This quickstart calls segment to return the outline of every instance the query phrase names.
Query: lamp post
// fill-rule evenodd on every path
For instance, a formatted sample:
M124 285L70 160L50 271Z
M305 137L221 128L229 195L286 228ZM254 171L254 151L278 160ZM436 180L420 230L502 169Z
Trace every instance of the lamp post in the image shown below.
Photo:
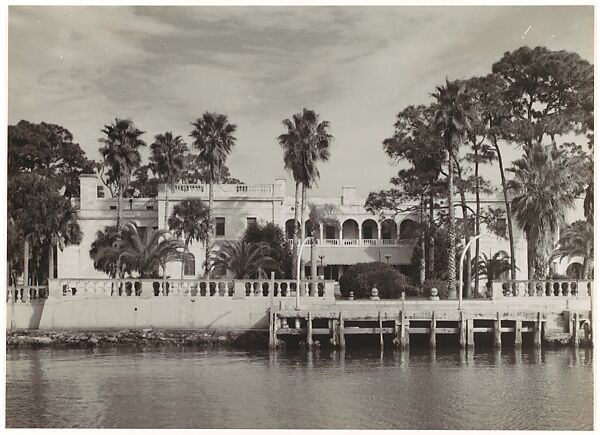
M296 305L295 309L300 311L300 269L302 258L302 251L304 247L308 241L313 239L312 237L308 237L303 240L303 241L298 252L297 264L296 285Z
M463 289L463 275L464 259L466 252L474 241L475 241L484 235L480 234L471 239L463 249L460 259L459 266L459 300L458 309L461 310L462 303ZM478 277L475 278L478 279Z

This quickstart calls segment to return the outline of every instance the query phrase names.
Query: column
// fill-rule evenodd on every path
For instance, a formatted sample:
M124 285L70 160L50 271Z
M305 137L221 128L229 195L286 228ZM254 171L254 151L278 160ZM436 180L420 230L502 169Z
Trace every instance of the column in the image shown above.
M322 223L319 223L319 236L321 243L322 244L323 244L324 236L324 227Z
M378 245L381 245L381 223L379 220L377 223L377 233Z
M340 224L339 229L339 245L342 246L343 232L343 224Z
M362 226L360 223L358 226L358 233L359 245L362 245Z

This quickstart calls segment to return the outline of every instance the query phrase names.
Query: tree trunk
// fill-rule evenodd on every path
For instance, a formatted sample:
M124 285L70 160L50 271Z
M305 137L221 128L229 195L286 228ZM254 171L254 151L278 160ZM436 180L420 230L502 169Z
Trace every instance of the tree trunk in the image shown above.
M461 182L459 190L461 201L461 206L463 218L463 226L465 229L465 247L470 241L468 222L468 210L464 186L462 178L462 171L460 165L456 161L457 170L459 179ZM472 278L471 273L471 251L469 246L466 253L463 266L465 272L463 277L463 281L460 285L467 288L466 297L468 298L472 298L471 289L471 282Z
M419 264L419 284L422 286L425 280L426 274L426 262L425 258L426 254L425 239L424 212L425 202L424 195L421 195L420 208L420 228L421 226L420 236L421 256Z
M206 243L205 256L205 262L204 266L205 272L205 277L209 279L210 270L210 266L209 262L210 254L215 234L215 230L213 213L214 193L213 189L214 185L214 181L211 179L209 182L209 201L208 210L209 228L208 235Z
M48 254L48 283L49 285L49 280L54 278L54 247L52 243L50 243Z
M188 252L188 242L187 239L184 245L184 256L182 260L181 269L181 280L185 279L184 278L185 259Z
M299 221L301 193L302 191L302 184L296 180L295 200L294 215L294 232L293 236L294 242L294 262L292 266L292 278L296 279L297 273L297 266L299 247L298 239L300 232Z
M475 226L475 236L479 236L480 232L480 187L479 172L478 149L476 144L474 148L475 160L475 187L476 203ZM480 240L476 238L475 253L475 260L473 273L474 277L475 291L475 296L479 296L479 267L480 245Z
M304 220L305 214L306 192L306 187L303 183L302 186L301 204L300 213L300 236L301 234L299 246L301 245L305 238L305 227ZM300 257L301 266L300 271L300 279L305 279L305 270L304 265Z
M507 191L506 180L501 152L496 137L493 138L493 143L496 150L501 178L502 187L507 217L507 223L509 238L510 260L511 269L510 267L511 280L516 280L516 265L514 241L512 219L511 209ZM528 256L529 258L529 251Z
M310 248L310 253L311 275L311 280L315 281L317 278L317 267L316 248L314 223L311 222L313 228L311 232L312 237ZM311 285L311 290L313 294L317 294L317 290L316 285Z
M23 285L25 286L29 285L29 252L29 243L27 239L27 237L25 237L24 244L24 250L23 255L24 253L23 262Z
M593 263L593 258L588 257L590 256L585 256L584 259L582 270L582 279L592 279L592 273L593 267L592 269Z
M428 227L429 237L429 249L427 257L427 271L428 279L435 279L435 232L434 199L434 194L431 192L429 200L429 223Z
M164 229L168 231L169 230L168 225L168 220L169 214L168 216L169 202L169 193L171 185L167 183L165 191L165 200Z
M122 212L123 188L119 187L117 198L117 218L116 227L117 237L117 241L120 241L121 237L122 217ZM116 270L117 268L118 277L123 278L123 273L121 265L121 259L119 255L117 258Z
M448 299L457 299L456 284L456 228L454 208L454 165L451 139L446 137L448 153L448 197L449 223L449 230L448 234L449 238L448 259Z

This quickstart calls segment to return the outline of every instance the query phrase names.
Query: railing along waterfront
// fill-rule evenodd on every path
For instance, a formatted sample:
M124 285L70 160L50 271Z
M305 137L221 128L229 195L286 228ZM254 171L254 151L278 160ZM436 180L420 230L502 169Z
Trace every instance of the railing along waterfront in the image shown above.
M18 285L14 286L7 286L7 302L28 302L34 300L42 300L47 298L48 294L48 286L27 286Z
M128 297L154 298L163 297L181 297L222 298L236 299L253 298L291 298L296 296L296 282L292 280L279 279L275 280L263 279L228 280L224 279L209 280L177 279L144 279L134 278L112 279L87 279L66 278L51 280L49 298L95 298ZM300 297L320 298L334 300L334 281L317 280L313 281L305 281L300 283Z
M563 279L554 279L552 280L497 280L492 282L492 299L512 297L517 298L541 298L545 297L552 298L565 298L586 299L590 297L593 289L593 280Z
M413 247L416 242L412 239L402 239L398 240L392 239L317 239L317 246L331 246L354 247L374 247L378 246L399 247ZM293 245L294 243L294 239L288 239L288 244Z

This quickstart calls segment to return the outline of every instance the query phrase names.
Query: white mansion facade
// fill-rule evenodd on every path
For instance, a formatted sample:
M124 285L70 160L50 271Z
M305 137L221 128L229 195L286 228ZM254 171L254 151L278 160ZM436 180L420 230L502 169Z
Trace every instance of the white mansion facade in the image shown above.
M355 187L344 186L339 197L309 197L306 202L316 204L335 204L338 209L338 226L321 226L318 232L317 255L318 273L328 279L337 280L348 266L360 262L382 261L402 269L409 266L415 242L410 233L412 224L420 219L417 211L403 213L383 219L366 211L364 207L364 198L358 195ZM277 178L274 184L246 185L225 184L214 186L214 208L216 240L240 240L248 226L258 222L274 222L285 230L288 238L292 238L294 224L294 202L293 189L288 193L285 179ZM81 196L73 200L79 211L80 226L84 236L80 244L67 247L57 255L57 278L106 278L103 273L95 270L89 252L97 231L115 223L117 214L117 200L100 194L104 187L97 176L84 174L80 176ZM166 185L160 185L157 198L124 198L123 203L123 219L147 228L164 228L165 213L169 214L176 202L189 198L198 198L208 201L208 186L200 184L176 184L169 191L169 210L165 210ZM509 252L508 240L488 232L480 240L480 251L491 257L495 253L501 250ZM515 252L518 266L517 279L527 279L526 242L521 232L515 228ZM204 257L204 247L202 243L192 243L189 250L195 257L194 262L186 266L185 273L190 278L201 274ZM500 197L488 197L482 201L482 207L503 208L503 202ZM181 263L172 263L167 268L167 275L178 278L180 274ZM303 256L308 276L309 272L309 249L304 249ZM307 203L304 225L310 225ZM456 207L457 217L461 217L460 207ZM484 224L481 231L487 231Z

